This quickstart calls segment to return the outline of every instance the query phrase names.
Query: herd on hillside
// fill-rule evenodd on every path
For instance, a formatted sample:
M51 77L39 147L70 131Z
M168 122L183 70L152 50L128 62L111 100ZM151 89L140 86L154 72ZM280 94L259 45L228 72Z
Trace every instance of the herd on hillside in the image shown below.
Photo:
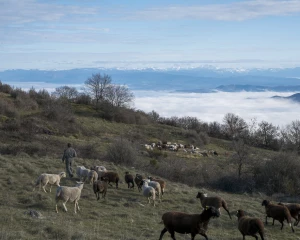
M118 172L109 171L103 166L94 166L88 169L83 166L77 166L76 173L80 181L74 187L64 186L60 186L60 182L61 178L66 177L66 173L62 172L58 174L51 174L43 173L37 179L33 191L38 187L46 192L46 185L50 184L50 193L52 185L57 185L55 197L56 204L55 209L58 214L57 203L62 200L63 209L67 212L66 202L74 202L74 213L80 210L78 202L80 198L82 189L85 182L92 184L96 199L100 200L100 193L105 200L108 187L112 183L116 184L117 189L120 178ZM199 198L203 209L202 214L189 214L181 212L167 212L163 214L162 219L164 226L159 238L161 240L167 231L171 234L171 238L175 240L175 232L184 234L188 233L191 234L191 239L195 238L196 234L200 234L208 240L206 233L210 218L220 217L220 209L225 208L231 220L231 215L224 199L218 196L208 197L204 192L198 192L196 198ZM154 207L157 195L160 203L165 192L166 184L164 180L150 177L146 178L139 174L133 175L126 171L124 178L130 189L134 189L135 184L144 197L148 198L148 205L152 202ZM293 233L292 217L296 220L294 226L298 225L300 218L300 204L286 204L280 203L276 204L264 199L261 205L265 207L266 217L266 225L268 217L273 219L273 226L275 219L281 223L281 231L284 225L283 223L286 219ZM239 210L235 213L238 218L238 228L242 235L244 240L247 234L258 239L258 233L262 240L265 239L264 223L258 218L246 216L244 210Z

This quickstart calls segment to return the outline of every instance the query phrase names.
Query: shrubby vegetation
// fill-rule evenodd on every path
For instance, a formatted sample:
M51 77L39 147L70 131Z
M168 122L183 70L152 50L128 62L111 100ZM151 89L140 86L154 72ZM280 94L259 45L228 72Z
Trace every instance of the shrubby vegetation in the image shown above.
M84 92L80 92L75 88L67 86L58 87L52 94L45 90L36 91L33 87L27 92L0 82L0 121L1 141L0 154L16 154L23 153L32 156L43 156L60 151L65 142L61 137L66 137L76 140L79 136L88 138L95 137L110 136L111 132L115 132L114 141L104 139L105 144L95 142L81 143L77 145L78 153L87 158L94 159L103 158L116 164L138 167L171 180L185 183L190 185L210 187L232 192L241 192L264 191L269 194L280 192L287 194L299 194L300 184L299 178L300 174L300 121L296 120L281 128L265 121L259 123L254 120L248 123L236 114L229 113L224 116L222 123L216 122L204 122L194 117L162 117L154 110L148 113L129 107L135 97L127 87L113 84L110 75L95 74L86 80ZM226 156L215 158L213 162L209 159L193 160L176 154L158 150L149 151L141 150L141 145L154 140L169 141L171 135L174 140L183 139L188 143L203 149L209 144L214 144L225 150ZM120 123L124 129L120 130L115 129L107 130L91 128L82 124L82 120L78 120L78 112L83 117L92 116L93 120L106 121L113 123ZM8 138L14 139L10 144L5 142ZM18 144L13 142L17 139ZM56 139L47 136L57 137Z

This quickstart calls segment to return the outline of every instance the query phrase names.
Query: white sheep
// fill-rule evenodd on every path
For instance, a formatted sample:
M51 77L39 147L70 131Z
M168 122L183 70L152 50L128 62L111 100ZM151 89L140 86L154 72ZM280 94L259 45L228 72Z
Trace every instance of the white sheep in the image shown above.
M62 177L66 177L66 173L64 172L62 172L58 174L50 174L44 173L39 176L36 181L36 183L33 189L34 192L35 190L35 189L38 185L40 190L41 184L44 191L45 192L47 192L45 188L48 183L49 183L50 187L50 189L49 191L51 192L52 185L55 185L60 186L60 181Z
M153 206L155 206L155 196L156 198L155 189L153 187L149 186L148 187L148 183L149 182L145 181L144 180L142 188L142 192L145 197L147 197L149 205L150 203L150 198L152 198L153 202Z
M87 180L88 175L91 170L89 169L87 169L83 166L77 166L76 171L76 173L78 177L80 180L81 181L85 182L86 178Z
M84 183L82 182L75 182L77 183L75 187L59 186L56 191L55 202L56 200L56 211L58 214L58 210L57 205L60 199L61 200L64 202L62 203L65 211L67 212L66 204L68 201L73 202L74 202L74 211L76 215L77 211L76 213L76 207L79 212L80 209L78 203L78 202L80 198Z
M160 202L161 202L162 194L161 186L159 182L155 181L151 181L150 179L143 179L144 182L145 180L148 184L148 186L150 186L154 188L156 193L158 196Z
M95 170L91 170L88 174L87 179L87 181L91 184L98 180L98 174Z

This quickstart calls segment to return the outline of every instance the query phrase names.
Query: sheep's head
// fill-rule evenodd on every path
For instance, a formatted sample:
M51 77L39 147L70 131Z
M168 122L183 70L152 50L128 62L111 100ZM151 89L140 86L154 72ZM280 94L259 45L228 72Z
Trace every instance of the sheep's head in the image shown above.
M84 182L77 182L76 180L76 187L83 188Z
M270 202L269 200L263 200L262 205L263 206L268 206Z
M213 218L218 217L220 216L220 212L217 208L210 206L211 207L206 207L202 213L203 214L207 215L205 214L207 214L211 217Z
M207 197L207 194L200 192L199 191L196 197L196 198L200 198L200 199L204 197Z
M245 212L242 210L237 210L236 216L239 218L245 216Z
M64 177L66 177L66 172L62 172L59 174L61 178Z

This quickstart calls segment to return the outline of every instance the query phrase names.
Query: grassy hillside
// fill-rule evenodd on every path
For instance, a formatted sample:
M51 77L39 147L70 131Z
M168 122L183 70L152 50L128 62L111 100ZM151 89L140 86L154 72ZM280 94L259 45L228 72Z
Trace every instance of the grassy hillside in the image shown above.
M43 172L57 173L64 170L64 164L57 158L40 157L34 158L20 155L16 157L6 156L0 156L0 189L1 193L0 204L0 239L133 239L158 239L163 226L160 222L162 214L167 211L182 211L190 213L197 213L201 211L200 202L195 198L198 190L205 190L210 196L218 195L227 200L233 218L231 221L224 209L220 218L211 220L208 232L209 239L219 240L242 239L237 227L237 219L234 215L237 209L244 209L252 216L256 216L264 219L264 208L260 205L265 196L259 193L250 195L246 194L230 194L222 192L215 192L201 188L193 188L183 184L167 181L167 188L162 202L155 207L148 205L146 199L136 190L129 190L124 182L120 184L120 189L109 187L106 200L97 201L90 184L85 184L79 203L81 210L77 215L73 213L73 204L67 203L68 212L63 212L61 202L59 206L59 213L55 213L55 187L50 194L39 191L32 191L32 186L39 174ZM280 232L280 225L277 221L274 226L268 225L265 229L269 240L298 239L300 228L296 227L296 233L292 233L285 223L284 229ZM117 166L111 163L98 161L95 163L105 165L108 169L116 171L124 178L124 172L128 170L133 173L140 171L134 169ZM75 165L85 164L90 165L95 164L94 160L78 158ZM73 186L76 179L62 178L61 185ZM31 210L37 210L41 215L38 219L27 214ZM188 236L177 234L177 239L189 239ZM170 239L170 235L166 233L163 239ZM202 239L200 235L195 239Z
M7 94L1 94L0 99L0 153L0 239L142 239L158 239L163 226L160 222L162 214L167 211L182 211L190 213L201 213L200 203L196 196L199 189L207 192L209 196L218 195L223 197L228 203L233 219L230 220L224 209L220 218L211 220L208 232L209 239L219 240L242 239L237 227L236 209L244 209L249 215L264 218L264 208L260 205L263 199L290 201L300 201L299 199L279 198L279 195L271 197L255 191L251 194L231 194L224 192L217 192L207 186L213 186L215 180L219 179L218 185L222 183L222 177L229 173L235 174L236 166L228 159L233 150L229 141L211 138L206 142L193 132L165 125L155 124L130 124L111 122L99 118L99 113L90 106L73 104L74 115L70 118L64 118L65 109L46 105L43 111L36 107L24 109L31 102L27 99L13 99ZM106 200L97 201L90 184L85 184L79 204L82 210L77 214L73 214L73 203L67 203L68 213L63 212L61 201L59 205L59 213L55 213L55 186L50 194L39 191L32 191L34 182L41 173L58 173L66 169L61 160L62 154L67 142L71 142L79 154L73 166L82 165L89 167L95 165L104 165L110 170L117 171L121 177L120 189L109 187ZM124 182L124 171L166 178L167 186L163 201L155 207L149 206L145 198L136 190L129 190ZM201 157L192 153L166 151L153 153L145 151L141 144L156 142L160 140L195 145L202 150L214 150L218 152L218 156ZM134 148L136 161L129 165L118 165L106 160L107 148L120 138L128 140ZM294 235L286 225L282 231L277 221L275 226L266 226L267 239L297 239L300 230L298 226ZM256 148L253 154L262 162L274 153ZM76 179L62 178L61 185L74 186ZM40 212L41 216L37 218L28 214L31 210ZM177 239L189 239L189 236L177 234ZM167 232L163 239L171 239ZM196 239L204 238L197 235Z

